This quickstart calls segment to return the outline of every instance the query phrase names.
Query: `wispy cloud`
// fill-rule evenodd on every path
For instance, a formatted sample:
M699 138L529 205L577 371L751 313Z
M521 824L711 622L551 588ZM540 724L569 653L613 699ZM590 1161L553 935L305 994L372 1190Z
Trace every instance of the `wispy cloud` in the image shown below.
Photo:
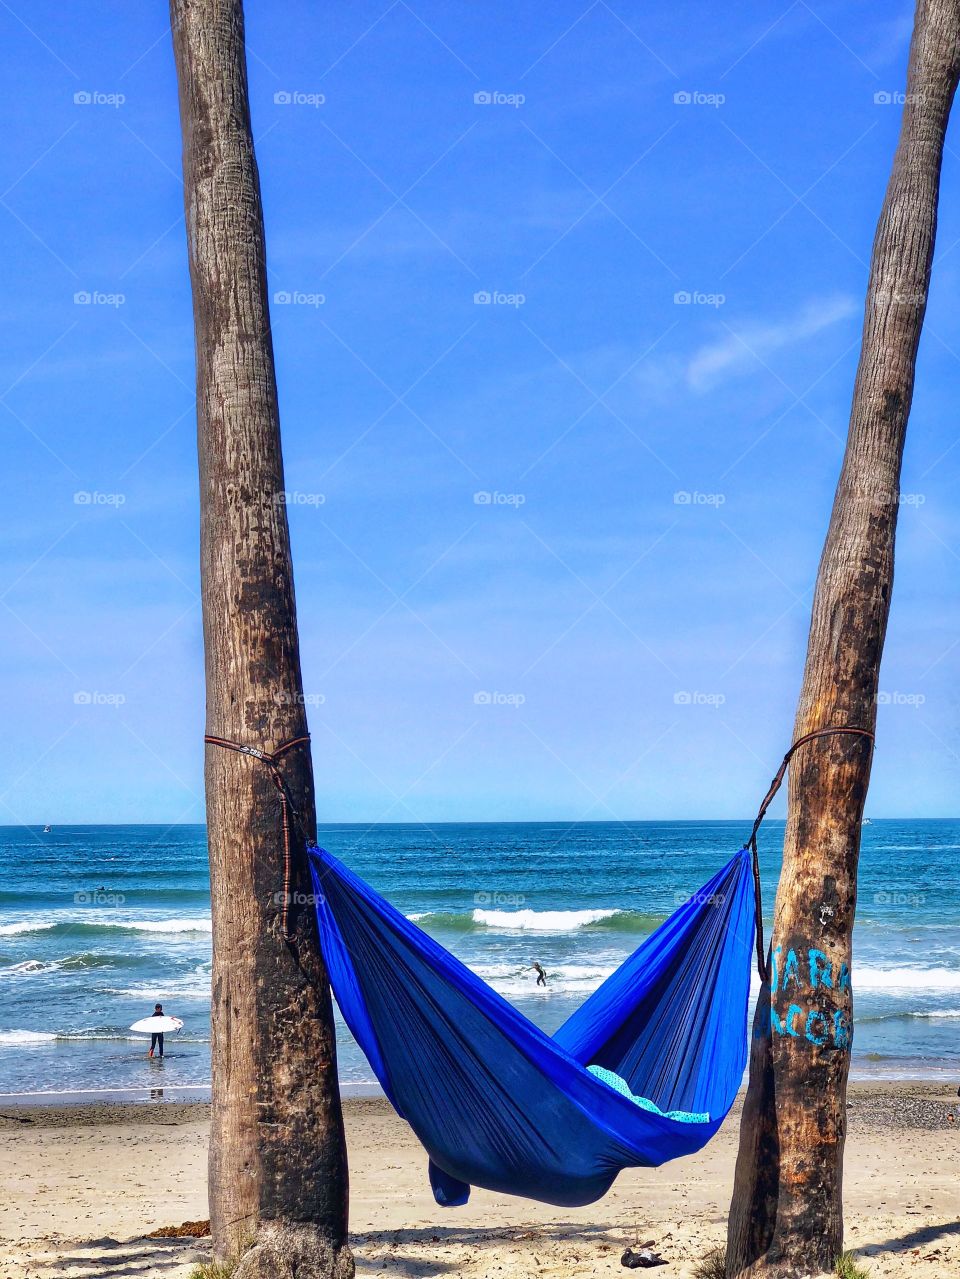
M774 353L810 338L827 328L853 315L858 310L858 302L850 295L837 295L808 302L793 315L776 321L748 323L719 340L700 347L688 362L686 373L687 384L695 391L705 391L728 379L754 369Z

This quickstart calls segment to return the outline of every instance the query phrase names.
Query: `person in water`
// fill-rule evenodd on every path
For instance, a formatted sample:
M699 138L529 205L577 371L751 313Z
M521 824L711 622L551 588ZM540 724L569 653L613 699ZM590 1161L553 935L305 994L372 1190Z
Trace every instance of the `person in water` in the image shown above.
M534 961L532 966L537 973L536 985L539 987L547 987L547 975L539 961Z
M160 1060L164 1055L164 1037L163 1032L151 1032L151 1044L148 1056L153 1058L157 1049ZM153 1013L153 1017L161 1018L165 1016L161 1002L157 1003Z

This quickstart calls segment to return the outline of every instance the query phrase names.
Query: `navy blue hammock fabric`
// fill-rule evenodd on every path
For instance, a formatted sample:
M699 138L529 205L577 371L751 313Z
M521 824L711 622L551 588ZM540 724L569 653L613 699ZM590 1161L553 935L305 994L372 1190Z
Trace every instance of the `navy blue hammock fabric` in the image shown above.
M471 1185L569 1207L601 1199L624 1167L655 1166L700 1149L715 1134L733 1102L744 1071L747 1048L746 1024L755 918L750 854L743 849L686 901L550 1037L332 855L311 846L310 856L321 942L333 991L343 1016L394 1108L410 1125L428 1153L430 1182L439 1205L466 1204ZM591 1066L614 1075L610 1083L589 1070Z

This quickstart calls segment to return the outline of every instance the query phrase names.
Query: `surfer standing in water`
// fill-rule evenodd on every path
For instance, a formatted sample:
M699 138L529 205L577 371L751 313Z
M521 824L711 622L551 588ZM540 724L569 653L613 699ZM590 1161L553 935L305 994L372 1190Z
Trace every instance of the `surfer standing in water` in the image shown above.
M547 987L547 974L539 961L535 961L532 965L533 969L537 972L537 976L536 985L539 987Z
M151 1032L151 1044L148 1056L153 1059L155 1053L155 1049L158 1049L158 1055L161 1060L164 1054L164 1036L162 1031L157 1032ZM161 1018L165 1016L161 1002L157 1003L154 1010L153 1017L157 1017Z

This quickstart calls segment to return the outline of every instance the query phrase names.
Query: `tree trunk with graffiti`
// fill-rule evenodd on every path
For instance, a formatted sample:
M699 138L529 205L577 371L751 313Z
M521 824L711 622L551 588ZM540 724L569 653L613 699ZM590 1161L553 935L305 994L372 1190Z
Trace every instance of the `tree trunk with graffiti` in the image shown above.
M728 1236L727 1275L790 1279L831 1273L843 1246L842 1183L846 1090L853 1028L851 936L854 918L861 822L870 773L873 744L867 736L834 735L802 745L792 761L783 869L776 898L769 968L757 1005ZM847 445L816 585L804 676L794 728L794 740L815 729L848 726L874 730L879 670L891 596L901 463L933 256L944 136L960 71L960 3L956 0L920 0L917 7L900 137L875 237Z
M209 735L270 753L306 734L267 286L264 224L249 113L242 0L171 0L171 13L180 96L187 233L194 306L201 503L201 571ZM350 1279L355 1270L347 1241L347 1175L330 992L319 944L305 854L298 840L286 875L277 791L270 768L256 756L207 745L206 780L213 933L212 1033L213 1107L210 1146L210 1212L215 1256L239 1279ZM282 756L282 769L301 835L315 836L314 786L309 748L303 741Z

